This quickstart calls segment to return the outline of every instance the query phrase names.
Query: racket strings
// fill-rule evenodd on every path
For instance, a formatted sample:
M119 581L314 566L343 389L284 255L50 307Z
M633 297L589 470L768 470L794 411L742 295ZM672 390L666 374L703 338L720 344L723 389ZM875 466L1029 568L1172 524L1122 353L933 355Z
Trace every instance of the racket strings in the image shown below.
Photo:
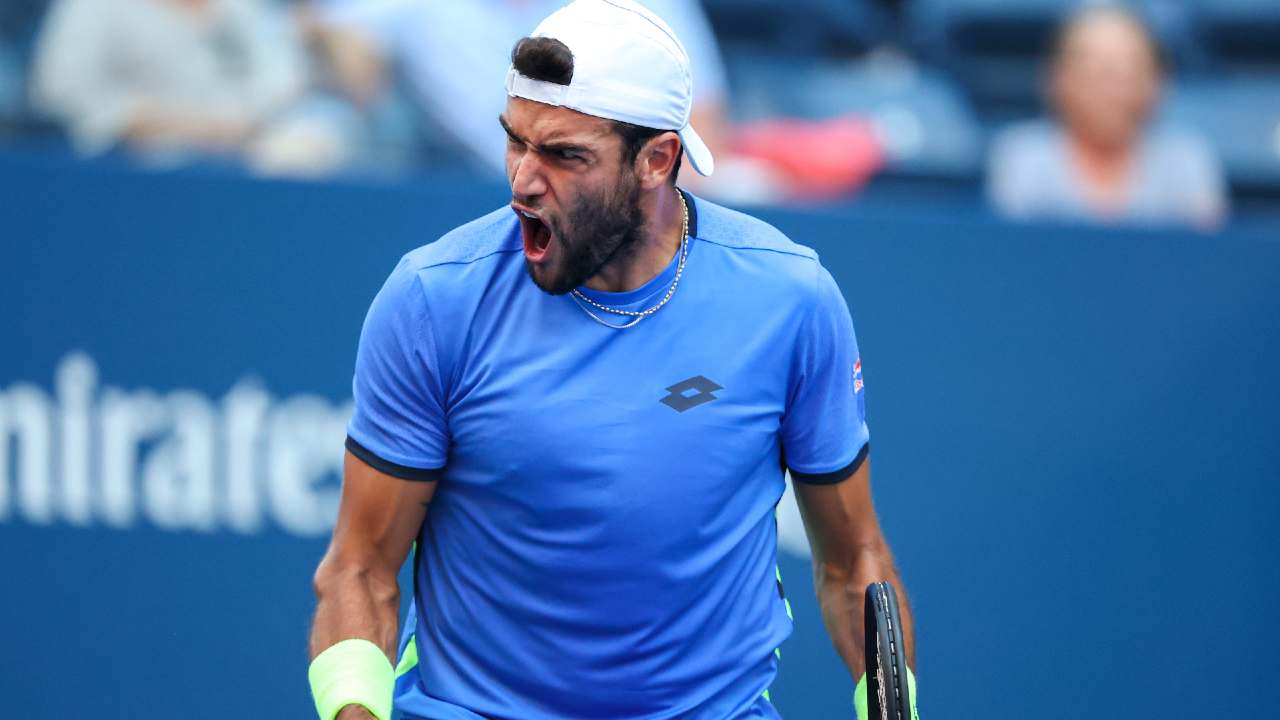
M902 687L903 679L899 676L898 667L898 652L893 614L889 605L887 591L883 585L877 589L877 603L883 612L887 629L889 661L890 672L893 676L892 691L896 699L895 708L895 715L898 720L904 720L903 711L905 704L902 695ZM876 670L880 681L879 694L882 708L886 707L884 685L884 663ZM876 644L879 651L879 637Z
M885 690L885 678L883 666L876 668L877 686L878 706L881 710L880 714L882 720L890 720L888 716L888 707L887 698ZM877 646L879 650L879 644L877 640Z

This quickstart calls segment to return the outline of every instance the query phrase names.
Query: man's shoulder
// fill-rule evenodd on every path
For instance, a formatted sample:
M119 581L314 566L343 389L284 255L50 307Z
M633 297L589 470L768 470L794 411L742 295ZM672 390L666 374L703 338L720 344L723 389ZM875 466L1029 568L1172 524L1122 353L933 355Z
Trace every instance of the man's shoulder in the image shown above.
M697 205L697 239L702 240L732 251L761 251L763 259L774 255L783 256L775 259L781 262L792 262L791 258L801 261L817 262L817 254L813 249L796 243L781 231L767 222L746 213L730 209L698 198Z
M821 268L818 254L814 249L797 243L771 224L748 214L699 199L697 239L708 244L708 248L734 256L732 264L738 277L761 291L773 288L785 294L801 292L813 287Z
M510 209L505 206L456 228L434 241L410 251L401 260L400 269L414 273L449 266L469 265L496 255L518 251L520 247L518 234L514 232L518 222Z
M423 307L429 297L437 299L437 311L443 312L459 303L465 306L467 298L483 293L490 281L506 265L500 261L521 250L517 221L510 209L504 207L454 229L433 242L414 249L403 255L386 281L380 294L386 301L409 307Z

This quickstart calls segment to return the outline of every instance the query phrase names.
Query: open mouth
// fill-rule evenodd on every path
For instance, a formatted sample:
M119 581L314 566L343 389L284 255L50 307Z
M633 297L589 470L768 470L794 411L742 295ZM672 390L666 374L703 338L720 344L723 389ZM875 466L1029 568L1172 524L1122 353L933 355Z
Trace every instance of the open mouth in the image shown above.
M518 208L514 208L521 225L524 252L528 260L535 263L542 262L549 253L552 237L551 229L538 216Z

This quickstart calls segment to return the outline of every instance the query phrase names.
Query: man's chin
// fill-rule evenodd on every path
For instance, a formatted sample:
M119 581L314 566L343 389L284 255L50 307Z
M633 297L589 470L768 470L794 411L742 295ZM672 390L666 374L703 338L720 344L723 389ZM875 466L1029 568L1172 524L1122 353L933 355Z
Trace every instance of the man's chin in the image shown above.
M549 267L526 260L526 267L529 277L540 290L551 295L563 295L568 293L581 283L569 283L562 274Z

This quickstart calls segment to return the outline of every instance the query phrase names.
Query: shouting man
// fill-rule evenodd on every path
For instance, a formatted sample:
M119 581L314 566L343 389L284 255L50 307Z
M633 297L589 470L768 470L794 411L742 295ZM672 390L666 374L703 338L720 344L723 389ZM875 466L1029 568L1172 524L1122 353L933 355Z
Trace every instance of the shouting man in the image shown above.
M713 171L713 156L689 124L693 85L687 52L663 21L632 0L578 0L550 16L514 48L503 115L512 203L404 256L371 305L358 348L341 507L330 547L315 576L318 604L311 640L311 684L321 719L431 720L704 719L778 718L767 693L792 619L777 576L775 511L789 469L814 548L816 583L828 630L855 679L863 676L863 587L878 579L902 586L873 511L859 354L846 301L814 253L760 221L692 197L674 185L683 155L703 175ZM414 610L403 636L397 632L398 571L413 546Z

